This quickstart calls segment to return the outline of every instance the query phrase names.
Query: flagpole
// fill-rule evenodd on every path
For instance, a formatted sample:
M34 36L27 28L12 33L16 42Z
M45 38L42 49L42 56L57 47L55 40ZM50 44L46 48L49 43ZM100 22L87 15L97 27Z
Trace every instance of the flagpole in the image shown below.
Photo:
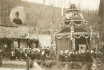
M64 8L64 0L63 0L61 12L62 17L63 16Z

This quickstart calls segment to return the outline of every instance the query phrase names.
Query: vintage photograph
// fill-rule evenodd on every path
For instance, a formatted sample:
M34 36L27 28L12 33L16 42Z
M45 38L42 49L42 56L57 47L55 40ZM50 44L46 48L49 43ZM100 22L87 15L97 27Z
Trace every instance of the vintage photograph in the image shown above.
M0 70L104 70L104 28L104 0L0 0Z
M20 19L19 18L19 12L16 12L15 14L15 18L13 20L14 23L17 24L22 24L22 20Z

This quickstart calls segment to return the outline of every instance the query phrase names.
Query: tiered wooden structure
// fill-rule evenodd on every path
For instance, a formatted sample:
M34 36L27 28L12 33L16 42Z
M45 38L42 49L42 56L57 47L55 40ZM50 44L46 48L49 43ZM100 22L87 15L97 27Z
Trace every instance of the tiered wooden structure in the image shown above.
M61 27L59 31L56 35L56 39L57 51L63 51L67 50L72 51L78 51L83 49L84 50L90 49L91 48L90 46L90 42L91 42L93 37L97 37L98 35L98 33L93 31L91 27L88 26L87 22L84 18L79 9L76 9L78 8L74 5L76 4L72 4L68 10L66 11L64 20L62 22L60 25Z

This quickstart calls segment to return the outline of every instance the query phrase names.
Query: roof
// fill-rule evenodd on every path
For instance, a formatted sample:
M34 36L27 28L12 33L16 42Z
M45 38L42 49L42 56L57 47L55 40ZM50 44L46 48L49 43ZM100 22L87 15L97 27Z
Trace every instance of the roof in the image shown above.
M30 33L30 31L34 29L34 28L35 27L30 27L32 28L24 26L14 27L2 27L1 25L0 30L0 38L6 38L4 37L8 38L12 38L23 39L39 39L41 37L48 37L50 35L46 34L36 34L35 29L34 32L35 33Z
M78 28L74 28L74 32L89 32L84 28L80 28L82 27Z
M71 31L70 28L66 28L62 29L59 33L69 33Z
M82 21L83 23L83 20L81 19L76 19L70 20L72 19L66 19L68 20L63 20L63 21L67 26L70 22L74 21L75 24L81 24Z
M1 38L5 37L10 38L21 38L26 39L28 35L30 27L29 29L29 27L25 27L21 26L19 27L0 27L0 36Z
M81 24L82 20L75 20L74 23L77 24Z
M89 30L83 27L75 27L74 30L75 34L76 32L80 33L84 32L85 33L89 32ZM64 28L57 33L71 33L71 29L67 27L68 28Z

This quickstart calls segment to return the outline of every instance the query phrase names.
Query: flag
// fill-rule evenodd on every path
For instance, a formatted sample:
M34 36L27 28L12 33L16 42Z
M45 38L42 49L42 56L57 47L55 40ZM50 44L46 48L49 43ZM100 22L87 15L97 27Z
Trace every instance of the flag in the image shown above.
M98 14L100 18L104 19L104 0L100 0L99 9Z

